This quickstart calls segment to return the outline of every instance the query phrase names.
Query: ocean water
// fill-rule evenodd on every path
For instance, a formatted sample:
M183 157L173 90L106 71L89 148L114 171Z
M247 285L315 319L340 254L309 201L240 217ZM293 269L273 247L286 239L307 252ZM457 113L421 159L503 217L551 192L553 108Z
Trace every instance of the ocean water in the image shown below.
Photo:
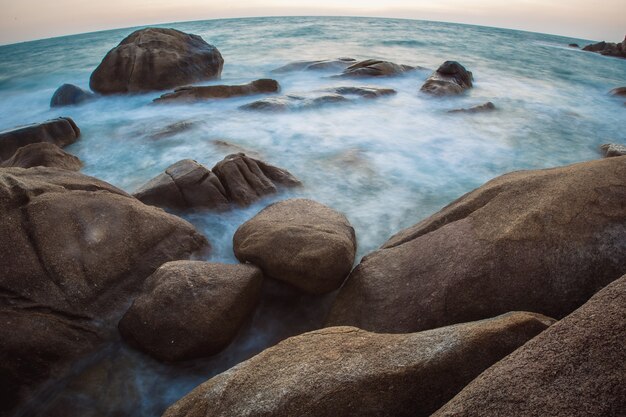
M260 78L277 78L283 94L299 94L334 86L369 86L395 88L396 96L287 113L257 113L237 109L260 96L191 104L151 105L157 93L102 98L80 106L50 110L49 101L55 89L65 82L88 88L89 75L106 53L134 29L123 29L0 46L0 130L61 116L71 116L82 130L82 139L65 149L86 163L82 171L131 192L181 158L192 158L210 167L226 155L243 149L274 165L288 169L305 184L302 188L278 193L250 207L225 213L196 212L184 214L211 242L213 249L207 260L234 263L231 239L238 226L271 202L291 197L309 197L345 213L357 232L359 258L381 245L394 233L425 218L464 193L501 174L514 170L552 167L600 157L598 146L608 142L625 142L626 109L622 101L606 94L611 88L626 85L626 61L569 48L568 43L588 44L592 41L494 28L398 19L293 17L216 20L162 25L200 35L220 50L225 60L222 79L204 84L241 83ZM175 365L160 364L116 341L78 365L66 380L49 385L17 415L120 415L155 416L198 384L285 337L319 326L333 295L320 298L299 295L268 282L261 307L228 350L211 359ZM447 60L457 60L474 73L475 87L466 94L455 98L433 98L418 92L431 70L415 71L400 77L373 79L332 79L333 72L297 72L272 75L271 70L292 61L338 57L375 58L434 69ZM447 114L447 110L479 104L492 100L498 110L483 114ZM172 125L185 122L186 130L168 133Z

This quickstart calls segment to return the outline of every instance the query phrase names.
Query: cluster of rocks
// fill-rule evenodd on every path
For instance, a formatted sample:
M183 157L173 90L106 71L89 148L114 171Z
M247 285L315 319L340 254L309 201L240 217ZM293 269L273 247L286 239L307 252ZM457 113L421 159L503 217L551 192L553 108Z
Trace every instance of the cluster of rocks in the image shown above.
M584 47L583 48L584 51L588 51L598 53L602 55L617 57L622 58L626 58L626 37L621 43L601 42L595 44L591 44Z

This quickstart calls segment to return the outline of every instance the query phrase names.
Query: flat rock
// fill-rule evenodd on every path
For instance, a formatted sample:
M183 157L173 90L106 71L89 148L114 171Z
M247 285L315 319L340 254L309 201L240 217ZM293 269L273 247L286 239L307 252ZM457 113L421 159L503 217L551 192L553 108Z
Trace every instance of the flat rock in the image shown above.
M29 168L39 166L64 169L74 171L78 171L82 167L82 163L79 158L64 151L55 144L44 142L40 142L27 145L18 149L14 155L4 162L0 163L0 167L12 167Z
M217 48L207 43L199 36L182 32L174 29L154 28L148 28L135 31L120 42L118 46L109 51L90 77L90 89L101 94L135 93L170 89L181 86L220 77L224 61Z
M275 73L283 73L295 71L316 70L343 70L357 61L352 58L338 58L336 59L305 61L296 61L275 69L270 72Z
M79 87L72 84L64 84L56 90L51 99L50 107L60 107L80 104L95 98L94 94Z
M421 88L422 92L432 95L439 96L458 95L473 87L473 77L472 73L468 71L459 63L455 61L446 61L428 78Z
M158 103L174 101L179 102L189 102L206 100L211 99L220 99L243 96L267 93L274 93L279 91L279 85L277 81L270 79L259 79L243 85L219 85L194 87L192 86L179 88L171 93L166 93L153 101Z
M364 257L343 285L329 316L328 325L350 325L376 332L411 332L480 319L515 310L533 311L560 319L583 304L597 291L622 275L626 266L626 156L598 160L552 169L514 172L499 177L454 201L439 212L392 237L378 250Z
M626 297L626 275L599 292L581 307L488 369L468 385L456 396L432 416L552 416L557 417L622 416L626 407Z
M328 207L314 201L305 199L292 199L271 204L238 228L233 239L233 246L236 257L242 262L249 262L260 267L266 276L286 282L304 291L315 294L322 294L338 289L352 268L356 251L356 242L354 230L345 216Z
M622 156L626 155L626 146L619 144L611 143L609 144L604 144L600 146L600 148L605 158L606 157L613 157Z
M392 76L403 74L409 71L414 71L416 67L398 64L392 62L372 59L365 60L355 63L346 68L339 77L369 77Z
M71 118L67 117L62 117L43 122L28 125L15 128L11 130L0 132L0 160L8 159L20 148L29 144L41 142L48 142L63 147L75 142L80 137L80 130Z
M517 312L482 321L462 324L419 333L407 334L374 334L352 327L334 327L311 332L290 338L202 384L167 410L163 417L215 417L238 416L245 417L276 416L326 417L345 416L428 416L493 363L504 357L549 326L553 320L543 316L530 313Z
M459 109L449 110L448 113L479 113L488 112L492 111L496 109L495 105L491 102L486 102L486 103L479 105L474 106L467 108L463 108Z
M232 265L195 261L173 261L163 265L145 281L142 293L137 297L120 322L119 329L126 341L158 359L169 361L177 361L211 356L223 350L233 339L246 318L250 316L256 305L261 291L262 273L260 269L251 265ZM168 313L163 315L163 309L167 309Z

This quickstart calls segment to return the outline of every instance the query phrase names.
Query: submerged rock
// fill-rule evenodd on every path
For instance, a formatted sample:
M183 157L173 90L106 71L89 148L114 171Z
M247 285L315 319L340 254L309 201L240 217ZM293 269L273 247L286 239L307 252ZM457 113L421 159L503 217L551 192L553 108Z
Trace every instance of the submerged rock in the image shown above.
M16 128L8 131L0 132L0 160L9 158L20 148L29 144L41 142L48 142L63 147L75 142L80 135L80 130L71 118L67 117L61 117L40 123L32 124Z
M133 93L168 89L220 77L224 61L217 48L207 43L199 36L182 32L174 29L146 28L134 32L121 41L119 45L107 53L103 60L90 76L90 88L100 94Z
M94 94L72 84L64 84L56 90L51 99L50 107L58 107L76 105L90 100L95 98Z
M12 157L5 161L0 163L0 167L12 167L29 168L39 166L64 169L68 170L77 171L82 167L82 163L79 158L64 151L55 144L44 142L40 142L27 145L18 149Z
M588 51L598 53L602 55L611 56L622 58L626 58L626 36L624 40L620 43L616 43L606 42L603 41L595 44L588 45L583 48L584 51Z
M84 355L91 352L103 343L109 330L117 323L120 311L141 286L142 282L164 262L186 258L193 252L207 245L207 241L186 221L141 203L124 192L102 181L71 171L48 168L1 168L0 176L0 253L0 382L2 388L0 410L6 411L27 400L32 392L45 380L59 378Z
M366 256L350 275L336 299L328 320L328 325L351 325L375 332L410 332L479 319L515 310L535 311L556 318L565 316L588 300L595 292L623 274L626 266L626 157L599 160L552 169L514 172L499 177L463 196L432 216L392 237L382 248Z
M488 112L492 111L496 109L495 105L491 102L486 102L486 103L479 105L473 106L469 108L463 108L459 109L449 110L448 113L473 113Z
M575 43L570 43L568 46L572 48L580 48L579 44Z
M416 67L405 65L396 64L392 62L372 59L365 60L355 63L346 68L339 77L368 77L391 76L402 74L416 69Z
M185 87L177 89L172 93L165 94L153 101L155 102L184 101L196 101L210 99L217 99L276 92L280 89L277 81L270 79L259 79L243 85L220 85L193 87Z
M236 257L242 262L249 262L260 267L266 276L286 282L304 291L315 294L322 294L338 289L352 268L356 251L356 240L354 230L345 216L328 207L314 201L305 199L291 199L272 204L238 228L233 239L233 247Z
M472 73L466 70L462 65L455 61L446 61L429 77L421 88L421 92L437 96L456 95L462 93L473 86L472 82L473 78Z
M609 93L610 94L614 96L626 97L626 86L624 87L619 87L611 90Z
M295 71L314 70L343 70L357 61L352 58L338 58L336 59L309 61L296 61L270 71L274 73L282 73Z
M210 356L219 352L231 343L244 321L253 311L260 295L262 280L261 270L251 265L232 265L195 261L176 261L164 264L151 276L145 281L143 291L135 300L120 322L119 329L124 338L131 344L161 360L174 361L185 360ZM163 309L167 309L167 314L163 314Z
M626 410L626 301L626 275L599 291L581 307L482 373L433 416L495 416L534 415L562 417L619 416Z
M611 143L609 144L604 144L600 146L600 148L605 158L606 157L615 157L622 156L626 155L626 146L619 144Z
M517 312L482 321L457 325L420 333L406 334L374 334L352 327L334 327L311 332L290 338L202 384L167 410L163 417L272 416L330 417L341 416L428 416L493 363L504 357L549 326L554 321L544 316L529 313Z
M364 87L347 86L343 87L338 87L329 89L327 90L343 96L347 96L354 95L359 96L365 98L377 98L383 96L392 95L396 94L396 90L389 88Z

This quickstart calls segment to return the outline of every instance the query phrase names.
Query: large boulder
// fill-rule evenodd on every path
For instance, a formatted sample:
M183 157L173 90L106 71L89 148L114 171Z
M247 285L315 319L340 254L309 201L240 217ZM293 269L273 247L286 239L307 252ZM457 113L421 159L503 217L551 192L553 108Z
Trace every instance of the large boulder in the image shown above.
M552 319L531 313L517 312L482 321L457 325L420 333L406 334L374 334L352 327L337 327L315 331L290 338L202 384L167 410L163 417L272 416L330 417L341 416L428 416L488 367L510 353L550 325Z
M94 94L79 87L72 84L64 84L56 90L51 99L50 107L60 107L80 104L95 98Z
M626 405L626 276L623 276L592 297L587 303L487 370L474 380L433 416L439 417L448 416L505 416L524 415L564 417L623 416Z
M11 130L0 132L0 160L8 159L20 148L29 144L41 142L48 142L63 147L75 142L80 135L80 130L71 118L67 117L61 117L40 123L32 124L16 128Z
M186 221L144 204L105 182L67 170L37 167L28 169L16 168L0 168L0 281L0 382L2 389L0 411L4 412L25 401L36 387L45 380L59 378L84 355L99 346L117 323L124 308L141 287L142 282L164 262L186 258L193 252L207 245L207 241Z
M372 59L365 60L355 63L346 68L339 77L369 77L392 76L399 75L416 69L416 67L398 64L392 62Z
M322 294L338 289L352 268L356 251L355 232L345 216L328 207L314 201L305 199L291 199L272 204L238 228L233 239L234 253L240 261L253 263L261 268L266 276L289 283L304 291L315 294Z
M602 55L611 56L622 58L626 58L626 36L624 40L620 43L616 43L606 42L603 41L595 44L591 44L584 47L583 48L584 51L588 51L598 53Z
M338 58L336 59L308 61L298 61L287 64L271 71L273 73L283 73L295 71L314 70L343 70L357 61L352 58Z
M455 61L446 61L434 72L431 75L421 87L421 91L430 95L441 96L455 95L460 94L473 87L473 77L472 73L468 71L459 63Z
M251 314L257 303L261 291L262 273L260 269L251 265L234 265L220 264L197 261L173 261L165 264L146 280L142 292L135 300L120 322L119 329L123 337L131 344L159 359L169 361L178 361L210 356L223 350L233 339L246 318ZM167 314L163 314L163 309L167 309Z
M90 87L93 91L103 94L132 93L170 89L183 85L220 77L224 61L217 48L207 43L199 36L182 32L174 29L154 28L146 28L134 32L120 42L118 46L109 51L90 77Z
M351 325L377 332L410 332L489 317L515 310L535 311L556 318L562 318L584 303L596 292L623 274L626 270L626 157L615 157L544 170L513 172L497 178L460 198L429 218L395 235L378 250L364 257L343 286L330 313L328 325Z
M211 99L219 99L275 92L279 91L279 85L277 81L270 79L259 79L243 85L221 85L203 86L195 87L191 86L179 88L171 93L167 93L154 100L154 102L190 102Z
M82 163L79 158L64 151L53 143L41 142L27 145L18 149L12 157L5 161L0 163L0 167L14 167L29 168L39 166L65 169L74 171L78 171L82 167Z

